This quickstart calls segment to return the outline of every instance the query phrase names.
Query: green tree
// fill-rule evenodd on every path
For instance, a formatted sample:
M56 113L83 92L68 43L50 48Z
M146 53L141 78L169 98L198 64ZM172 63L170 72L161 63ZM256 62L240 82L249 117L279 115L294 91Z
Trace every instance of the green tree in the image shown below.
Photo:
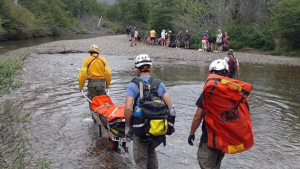
M139 25L139 27L144 27L148 20L149 9L150 3L149 5L149 0L119 0L116 2L122 16L121 21L123 26L126 26L131 25L135 26ZM112 9L115 10L117 9Z
M274 24L273 27L274 32L277 36L279 38L284 42L288 44L289 44L292 49L296 49L300 47L300 5L299 0L280 0L272 9L272 16L271 18Z
M2 19L2 24L1 22L2 29L4 29L6 33L6 36L17 37L29 37L35 29L35 18L33 14L21 5L16 5L10 0L4 0L0 1L0 15Z
M148 28L151 29L155 29L156 32L160 32L164 29L169 29L173 30L173 26L170 22L176 18L175 12L177 11L173 10L173 9L175 5L178 1L176 0L171 1L167 0L160 0L162 1L156 0L151 0L151 9L149 12Z
M1 35L5 34L5 31L2 27L2 19L0 15L0 37L1 37ZM0 38L0 39L1 39L1 38Z

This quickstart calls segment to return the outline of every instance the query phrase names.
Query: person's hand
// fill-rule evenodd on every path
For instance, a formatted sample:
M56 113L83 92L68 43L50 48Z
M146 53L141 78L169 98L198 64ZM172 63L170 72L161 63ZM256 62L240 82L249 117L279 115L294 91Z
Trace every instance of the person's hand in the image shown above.
M130 126L125 126L125 136L127 136L129 132L130 128Z
M129 142L131 140L132 140L132 134L130 126L125 126L125 136ZM130 139L130 140L129 140L129 139Z
M193 146L193 142L195 138L195 135L191 135L188 137L188 141L189 145Z
M237 76L240 76L239 72L238 74L237 72Z

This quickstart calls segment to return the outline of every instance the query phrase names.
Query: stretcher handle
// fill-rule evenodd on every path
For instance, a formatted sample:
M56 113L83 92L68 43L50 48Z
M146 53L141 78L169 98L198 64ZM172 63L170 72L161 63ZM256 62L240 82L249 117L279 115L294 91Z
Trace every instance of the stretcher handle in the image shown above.
M87 100L88 101L91 103L93 102L83 93L83 90L81 90L81 93Z

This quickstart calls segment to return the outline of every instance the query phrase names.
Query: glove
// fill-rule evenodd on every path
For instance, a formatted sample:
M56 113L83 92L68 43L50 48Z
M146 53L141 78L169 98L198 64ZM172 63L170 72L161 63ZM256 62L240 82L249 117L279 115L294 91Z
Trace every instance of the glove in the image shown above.
M105 90L106 92L107 97L109 94L109 88L106 88Z
M132 140L132 134L133 134L130 126L125 126L125 136L127 138L127 140L129 140L129 141ZM130 140L129 139L130 139Z
M130 128L130 126L125 126L125 136L127 136L129 132Z
M195 138L195 135L191 135L188 137L188 141L189 145L193 146L193 142Z

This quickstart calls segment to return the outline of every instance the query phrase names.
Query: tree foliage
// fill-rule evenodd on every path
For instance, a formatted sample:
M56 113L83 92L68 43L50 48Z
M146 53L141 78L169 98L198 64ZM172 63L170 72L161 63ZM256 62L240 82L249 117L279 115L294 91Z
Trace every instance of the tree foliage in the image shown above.
M160 33L162 29L170 29L174 32L189 30L191 37L191 43L201 43L199 37L203 31L208 30L210 35L215 35L218 29L228 33L230 37L229 45L236 49L247 48L253 48L265 50L271 50L275 49L275 40L287 44L291 50L299 48L300 44L299 26L300 6L299 0L191 0L118 0L113 4L100 3L95 0L20 0L16 6L12 0L0 0L0 38L26 37L50 35L57 35L86 28L93 29L97 26L100 16L103 16L103 26L111 28L118 32L123 31L125 27L137 27L141 33L153 29Z
M1 14L0 16L2 21L1 26L6 36L15 37L28 37L35 29L34 24L35 26L35 18L27 9L23 7L18 5L16 6L12 1L8 0L4 0L0 1L0 8Z
M280 0L272 9L272 14L273 28L274 32L277 36L275 37L280 38L289 44L295 49L299 48L300 46L300 33L299 35L300 29L300 5L299 0Z
M99 3L95 0L24 0L20 0L16 6L13 0L0 0L0 40L11 39L15 39L38 36L57 35L67 33L83 27L93 30L97 26L98 20L105 11L105 7L108 4Z

